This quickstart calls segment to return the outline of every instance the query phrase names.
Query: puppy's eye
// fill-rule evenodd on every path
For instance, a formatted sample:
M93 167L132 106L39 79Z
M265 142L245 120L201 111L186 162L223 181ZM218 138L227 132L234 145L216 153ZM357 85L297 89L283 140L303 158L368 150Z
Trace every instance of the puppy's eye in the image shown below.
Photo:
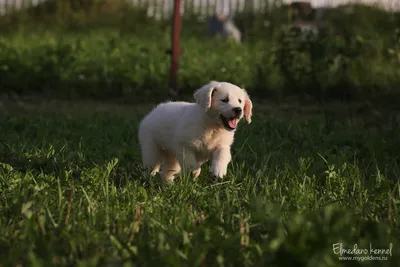
M221 100L221 101L226 103L229 102L229 98L227 97L222 99Z
M240 99L237 101L240 103L242 103L242 100Z

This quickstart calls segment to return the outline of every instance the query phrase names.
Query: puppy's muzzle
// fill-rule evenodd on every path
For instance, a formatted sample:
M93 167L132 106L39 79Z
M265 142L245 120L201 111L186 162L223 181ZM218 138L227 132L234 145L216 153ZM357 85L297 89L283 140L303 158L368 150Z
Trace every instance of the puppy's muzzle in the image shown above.
M242 111L243 110L239 107L236 107L232 109L234 113L236 116L237 117L239 117L241 115Z

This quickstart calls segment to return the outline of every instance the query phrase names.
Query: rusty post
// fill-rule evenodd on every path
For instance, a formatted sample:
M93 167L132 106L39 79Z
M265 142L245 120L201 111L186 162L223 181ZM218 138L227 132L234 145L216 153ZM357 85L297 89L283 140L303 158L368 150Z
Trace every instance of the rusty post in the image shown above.
M180 50L180 39L181 19L180 8L181 0L174 0L174 11L173 15L172 36L172 44L171 65L170 73L171 77L171 84L170 84L172 88L176 93L178 88L177 79L177 74L179 62Z

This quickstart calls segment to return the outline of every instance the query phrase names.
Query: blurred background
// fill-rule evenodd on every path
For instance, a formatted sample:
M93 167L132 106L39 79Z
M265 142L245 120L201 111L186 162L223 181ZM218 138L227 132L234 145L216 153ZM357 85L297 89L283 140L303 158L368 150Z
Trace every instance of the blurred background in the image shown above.
M178 78L178 89L170 88L171 35L174 0L0 0L0 92L4 98L38 96L48 98L76 99L119 100L130 103L156 102L168 98L190 98L193 91L211 80L225 80L245 87L254 98L281 101L289 99L310 102L321 102L333 100L350 101L382 101L396 103L400 92L400 0L333 0L293 1L283 0L181 0L181 14L182 18Z

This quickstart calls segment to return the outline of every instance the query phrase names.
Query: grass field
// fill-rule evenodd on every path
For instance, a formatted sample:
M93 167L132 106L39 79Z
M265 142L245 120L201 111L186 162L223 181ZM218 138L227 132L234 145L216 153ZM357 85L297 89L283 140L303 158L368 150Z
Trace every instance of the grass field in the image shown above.
M152 106L119 106L111 104L54 102L49 101L32 104L25 102L1 102L0 126L0 266L291 266L396 266L400 260L399 227L400 190L399 181L400 168L398 149L400 144L396 114L392 122L368 115L343 112L344 107L336 106L323 112L269 107L265 104L255 105L253 124L241 123L232 149L233 157L225 180L215 180L207 172L205 166L198 182L193 182L190 177L181 177L172 185L163 184L158 177L152 178L142 171L137 140L137 127L140 119ZM332 248L341 242L346 249L360 248L369 250L356 256L386 256L387 260L341 260ZM381 249L391 247L392 255L370 254L370 246Z
M285 6L254 16L244 13L234 18L243 33L243 43L239 45L210 37L205 22L189 16L183 17L179 74L179 99L192 98L192 91L210 80L225 80L246 88L255 103L252 125L240 124L232 149L233 159L224 180L213 179L204 165L199 181L195 182L190 177L180 176L174 184L165 184L157 177L150 177L141 167L137 133L138 122L155 103L175 95L168 89L170 56L167 52L171 45L170 21L156 22L148 19L142 9L127 8L114 1L98 1L79 1L48 1L41 7L0 17L0 266L316 266L398 266L400 259L400 162L399 157L400 111L398 105L400 93L400 13L390 13L374 8L356 5L352 14L337 10L327 15L327 23L316 38L300 38L289 27L295 19ZM295 103L321 104L325 106L299 106ZM339 100L353 103L332 103Z

